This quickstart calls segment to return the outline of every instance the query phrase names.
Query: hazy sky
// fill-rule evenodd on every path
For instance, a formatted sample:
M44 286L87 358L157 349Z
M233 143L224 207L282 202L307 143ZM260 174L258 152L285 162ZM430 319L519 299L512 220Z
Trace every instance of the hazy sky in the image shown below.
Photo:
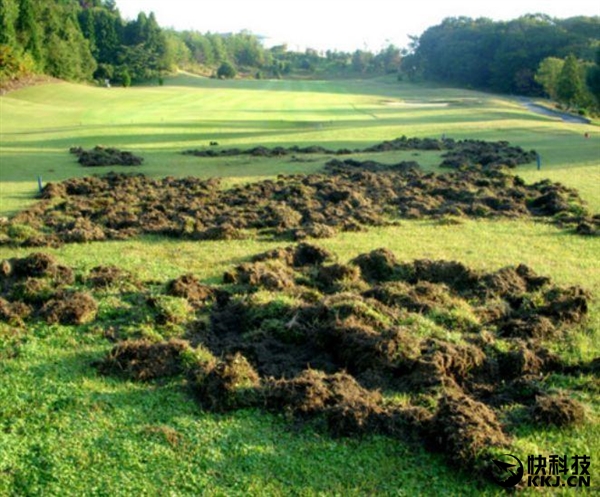
M286 42L291 49L303 49L307 47L323 50L328 48L349 51L359 48L377 50L390 43L403 47L408 44L408 35L420 35L426 28L438 24L446 17L454 16L487 17L497 20L512 19L528 13L544 13L554 17L562 18L580 15L600 15L600 2L596 0L463 0L412 0L408 1L396 0L117 0L117 5L124 18L134 19L140 11L154 12L160 26L196 30L202 32L238 32L245 29L255 34L267 37L266 46Z

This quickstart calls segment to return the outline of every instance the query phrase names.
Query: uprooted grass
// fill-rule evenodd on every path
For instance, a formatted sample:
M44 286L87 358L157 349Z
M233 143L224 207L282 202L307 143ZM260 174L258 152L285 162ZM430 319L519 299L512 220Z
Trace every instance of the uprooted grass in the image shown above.
M85 150L81 147L71 147L69 151L78 157L78 163L85 167L98 167L114 165L129 166L138 166L142 164L143 158L127 151L122 151L113 147L95 146L93 149Z
M582 235L597 235L600 218L587 212L577 192L560 184L542 181L527 186L519 177L493 167L471 166L440 175L422 173L412 162L389 166L379 164L337 160L327 166L327 174L283 176L221 191L218 179L203 180L192 178L177 179L169 177L158 180L139 175L108 174L102 177L77 178L46 185L42 200L0 227L0 243L16 245L37 246L127 238L143 234L157 234L193 240L238 240L248 236L248 230L256 230L259 236L298 239L330 237L341 231L361 231L368 227L389 225L400 219L431 218L512 218L534 216L573 228Z
M110 314L99 316L90 326L105 331L111 339L120 341L98 368L103 372L141 381L165 378L186 372L192 391L204 408L220 412L255 406L321 425L338 436L374 433L421 442L431 450L450 449L460 467L486 468L488 451L510 446L510 420L502 414L507 407L522 406L529 408L534 422L567 427L585 422L584 407L569 395L551 396L544 379L548 374L593 375L593 363L568 364L545 348L545 341L567 333L585 318L590 295L579 287L561 288L522 265L484 274L454 261L419 260L400 264L389 251L380 250L359 256L346 265L336 263L327 251L306 243L257 255L254 262L239 265L226 275L230 286L201 286L190 274L158 286L139 283L136 290L124 289L115 281L111 298L127 300L134 293L157 329L164 325L164 314L156 311L157 301L173 299L188 303L179 340L124 333ZM69 272L47 256L39 255L3 262L2 284L4 301L12 306L26 303L12 289L32 273L42 279ZM97 299L102 299L107 287L94 287L96 271L76 279L72 291L91 286ZM44 318L43 301L21 320L28 323ZM438 318L459 313L469 316L469 326L456 327L457 320ZM400 404L389 399L400 393L409 400ZM66 290L59 283L55 299Z

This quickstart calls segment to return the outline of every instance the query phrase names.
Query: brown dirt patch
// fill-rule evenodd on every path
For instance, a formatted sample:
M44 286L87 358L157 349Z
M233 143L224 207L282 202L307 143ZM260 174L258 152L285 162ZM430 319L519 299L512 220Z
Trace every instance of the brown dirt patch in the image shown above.
M64 290L60 290L48 301L43 306L40 311L40 315L49 323L57 323L65 325L77 325L89 323L95 319L98 310L98 306L96 301L90 294L82 292L73 292Z
M489 142L477 140L465 140L421 138L408 138L404 136L396 139L384 142L362 149L329 149L319 146L300 147L296 146L271 148L260 146L247 149L240 149L236 148L216 150L211 148L186 150L182 154L200 157L228 157L242 155L248 155L258 157L273 157L278 158L290 155L297 160L297 155L314 154L343 156L355 153L372 153L413 150L418 151L422 150L445 151L444 159L440 167L457 168L466 166L479 165L491 168L498 167L511 167L536 161L536 151L526 151L519 147L511 146L507 141ZM363 162L352 159L342 161L334 160L330 162L332 168L337 168L340 164L344 167L359 167L363 169L374 171L411 168L416 163L402 163L391 166L382 165L372 161Z
M167 285L167 294L177 297L181 297L187 299L192 305L197 306L214 301L218 292L211 287L203 284L192 274L186 274L170 281Z
M382 248L373 251L367 254L361 254L350 262L360 267L361 273L365 279L370 282L378 282L387 281L393 279L398 265L395 255L389 250Z
M295 286L294 279L294 272L287 266L274 261L265 263L258 262L250 264L242 264L238 266L231 272L226 273L224 280L227 283L260 287L271 290L279 290Z
M63 283L68 284L74 281L72 269L59 265L54 257L50 255L42 253L34 253L21 259L12 259L3 261L3 272L6 277L11 277L18 278L29 277L50 278L59 283Z
M111 166L115 165L128 166L140 166L143 162L143 158L135 155L131 152L125 151L110 147L97 146L87 151L80 147L73 147L68 151L78 157L78 162L83 166L88 167Z
M0 320L16 326L23 326L25 321L22 321L31 315L32 311L31 307L21 302L10 302L0 297Z
M135 286L139 284L130 272L119 268L113 265L108 266L97 266L91 270L87 278L87 283L91 285L94 288L107 288L115 286L123 286L130 285Z
M214 364L208 364L202 369L194 373L192 388L196 397L204 408L215 411L221 412L255 406L259 405L260 395L259 387L260 383L260 377L245 357L239 353L224 357L225 359Z
M125 273L114 267L98 267L83 279L44 254L0 262L0 320L25 326L37 318L65 324L91 323L111 339L130 338L117 344L98 367L101 372L142 381L184 375L196 399L204 409L221 412L244 408L264 408L325 429L337 436L377 433L426 444L430 449L447 451L454 464L464 468L485 468L488 450L511 445L505 424L522 422L505 414L514 410L529 412L537 423L564 426L584 422L584 407L572 400L575 391L560 397L551 395L547 375L597 375L598 359L581 364L569 364L547 349L544 340L571 333L586 317L591 295L580 287L560 287L525 265L505 267L493 272L477 271L457 261L401 261L385 248L359 255L346 264L318 246L303 243L262 253L224 274L224 285L205 286L191 273L166 282L145 282L133 287L119 285ZM64 273L70 274L73 284L58 283L49 298L34 298ZM165 329L163 341L133 340L137 323L158 339ZM80 290L87 288L96 293L92 296ZM186 339L169 339L175 333ZM119 334L126 326L129 334Z
M440 400L438 409L431 421L429 428L429 441L438 449L452 455L453 461L460 467L468 467L480 459L482 454L494 447L507 447L510 439L504 432L496 414L487 406L458 391L447 394Z
M183 371L181 354L190 347L185 341L172 339L166 342L155 343L144 340L137 340L125 341L117 344L103 360L95 365L102 374L110 374L120 376L139 381L148 381L177 375Z
M34 253L26 257L9 259L0 261L0 298L3 304L0 314L0 320L20 325L24 324L23 320L29 320L38 316L52 323L71 324L80 324L93 320L96 314L97 306L93 298L88 294L75 291L67 291L67 287L75 283L74 273L71 268L58 264L54 257L43 253Z
M360 386L352 376L342 372L331 375L318 371L307 369L295 378L291 380L268 380L265 389L265 400L267 408L276 412L287 412L297 417L310 419L318 416L325 420L332 434L345 436L361 434L371 431L378 423L378 417L383 414L382 397L378 392L372 392Z
M579 402L565 395L544 395L536 398L535 403L530 410L533 420L543 426L550 425L561 427L581 425L585 418L585 411L583 405Z
M75 178L59 183L49 183L45 188L40 202L16 216L0 230L2 243L31 246L51 245L128 238L142 234L155 234L197 240L232 240L245 238L253 233L267 237L283 237L296 240L331 237L341 231L359 231L371 226L384 226L403 218L518 217L528 216L546 218L585 234L594 234L600 224L600 217L586 213L578 193L559 184L544 181L528 186L518 177L496 168L497 160L470 159L466 162L474 165L461 167L444 174L425 174L413 162L389 165L351 159L335 160L328 163L323 174L282 176L225 190L220 190L218 179L202 180L195 178L172 178L154 179L143 176L111 173L101 177ZM382 146L381 150L403 150L411 146L455 151L461 142L399 139ZM482 142L468 145L469 150L479 147L485 149L478 157L486 157L490 154ZM263 155L272 153L257 148L248 153ZM495 144L492 149L507 149L507 144ZM276 157L285 153L282 149L273 149ZM108 149L102 149L97 153L106 154ZM503 155L512 157L514 150Z

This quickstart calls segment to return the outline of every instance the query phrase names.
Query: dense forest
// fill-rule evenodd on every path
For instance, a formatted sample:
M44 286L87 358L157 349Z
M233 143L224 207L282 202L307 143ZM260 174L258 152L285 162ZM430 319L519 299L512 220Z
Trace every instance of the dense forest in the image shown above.
M402 65L402 76L413 79L422 79L460 86L498 92L537 96L545 94L571 107L577 106L587 108L600 104L600 17L577 17L561 20L542 15L529 15L507 22L496 22L486 18L474 19L463 17L446 19L440 24L427 29L421 36L412 38L411 53L404 58Z
M0 0L0 82L34 73L41 73L68 80L96 80L103 83L107 80L127 86L133 82L160 80L164 74L179 68L210 76L232 77L238 74L253 77L277 77L322 74L351 75L364 74L372 75L399 71L400 50L391 45L377 54L359 50L353 53L328 52L322 55L311 49L301 53L288 51L285 45L265 49L259 38L247 32L232 34L217 34L167 30L160 28L154 15L142 13L134 20L127 21L122 18L113 0L59 0L51 2L40 0Z
M401 50L392 45L376 53L360 50L351 53L332 51L322 53L309 49L302 52L289 51L284 44L266 49L258 37L248 32L222 34L167 30L160 27L154 15L141 13L133 20L123 20L113 0L0 0L0 84L31 74L44 74L68 80L108 82L127 86L133 83L152 81L161 82L164 75L177 69L183 69L203 75L224 78L239 76L258 78L303 77L353 77L397 73L400 79L427 80L464 87L499 92L538 96L546 95L562 103L568 108L591 109L600 107L600 17L578 17L560 20L541 15L528 15L509 22L496 22L489 19L449 18L425 31L420 37L413 37L409 49Z

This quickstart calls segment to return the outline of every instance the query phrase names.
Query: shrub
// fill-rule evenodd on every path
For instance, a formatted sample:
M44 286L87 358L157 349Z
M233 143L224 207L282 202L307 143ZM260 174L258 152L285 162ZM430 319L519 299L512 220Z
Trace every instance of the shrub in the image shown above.
M220 79L231 79L235 77L237 73L236 69L231 63L226 61L221 64L217 71L217 77Z

